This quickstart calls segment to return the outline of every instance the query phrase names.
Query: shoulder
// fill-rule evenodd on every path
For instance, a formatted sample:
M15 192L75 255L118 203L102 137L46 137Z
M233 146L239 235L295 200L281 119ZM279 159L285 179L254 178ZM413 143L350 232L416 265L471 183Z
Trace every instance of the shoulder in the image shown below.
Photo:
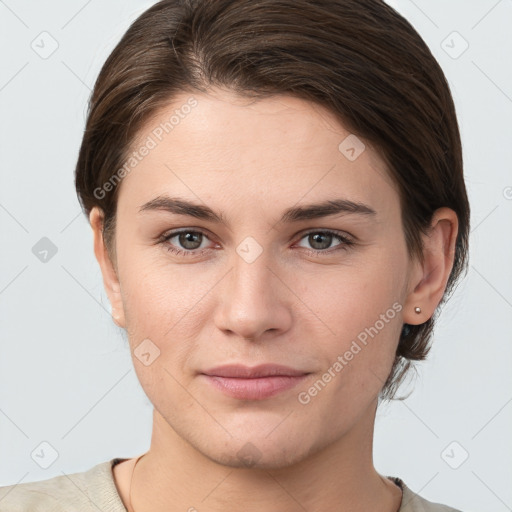
M444 504L429 501L422 497L407 486L401 479L392 477L395 482L401 487L402 487L403 493L402 503L399 512L462 512L459 510Z
M118 493L113 477L112 466L116 459L97 464L86 472L59 475L49 479L35 482L20 483L12 485L0 487L0 512L68 512L72 510L76 512L89 512L101 510L105 512L126 512Z

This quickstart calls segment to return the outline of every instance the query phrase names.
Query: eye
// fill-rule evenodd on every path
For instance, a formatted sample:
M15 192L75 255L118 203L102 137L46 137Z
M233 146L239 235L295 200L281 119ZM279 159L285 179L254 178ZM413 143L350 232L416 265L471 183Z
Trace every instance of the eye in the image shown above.
M209 240L208 235L202 231L191 229L183 229L166 233L159 239L159 243L163 244L166 250L176 255L185 256L198 256L209 250L208 245L204 243ZM356 243L345 234L330 230L316 230L304 234L300 240L308 239L307 241L312 247L312 249L304 248L308 254L315 255L328 255L341 250L347 250ZM332 243L336 241L340 242L332 247Z
M338 232L329 230L318 230L316 231L311 231L302 236L301 240L306 239L309 244L313 247L313 250L308 250L309 253L316 255L324 253L330 254L333 252L340 250L348 250L355 243L347 236ZM331 244L337 239L340 243L336 245L332 249Z
M166 246L166 249L170 252L178 255L193 256L200 254L204 252L205 246L201 247L204 241L208 239L207 235L201 231L189 229L184 229L186 230L174 231L166 234L158 241ZM174 242L173 239L177 239Z

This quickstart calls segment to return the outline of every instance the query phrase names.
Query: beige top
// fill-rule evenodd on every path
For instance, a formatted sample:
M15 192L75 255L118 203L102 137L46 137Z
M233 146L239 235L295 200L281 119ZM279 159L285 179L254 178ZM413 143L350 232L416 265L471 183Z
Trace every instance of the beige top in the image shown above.
M84 472L57 476L43 481L22 483L8 486L0 487L0 512L127 512L117 490L112 469L115 465L128 459L115 458L98 464ZM461 512L450 507L425 500L408 488L400 478L388 476L388 478L403 489L403 497L399 512Z

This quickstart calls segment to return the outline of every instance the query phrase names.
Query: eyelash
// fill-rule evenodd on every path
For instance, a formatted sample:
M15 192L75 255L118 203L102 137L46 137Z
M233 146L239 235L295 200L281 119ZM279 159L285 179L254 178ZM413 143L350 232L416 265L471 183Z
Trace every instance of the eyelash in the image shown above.
M339 232L331 230L320 230L311 230L303 234L299 240L300 241L312 234L322 234L331 235L340 241L341 243L333 248L322 250L318 250L302 248L311 256L328 255L338 251L345 251L349 250L351 246L355 245L355 242L345 235L343 235ZM180 249L170 245L169 240L180 234L185 233L201 234L208 239L207 233L197 229L182 229L163 235L158 242L166 246L167 251L177 256L198 257L210 249L201 249L190 250Z

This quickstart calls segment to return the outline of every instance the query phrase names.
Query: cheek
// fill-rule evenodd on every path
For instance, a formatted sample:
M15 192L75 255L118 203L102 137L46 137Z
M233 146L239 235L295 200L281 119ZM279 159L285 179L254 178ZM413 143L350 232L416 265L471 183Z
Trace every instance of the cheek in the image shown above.
M162 258L155 262L149 259L130 257L123 260L123 299L126 321L126 327L133 351L142 340L148 338L158 346L162 356L176 364L185 358L187 353L198 339L203 317L206 315L204 298L212 287L208 280L207 270L203 270L204 276L200 275L199 269L195 272L185 265L162 265Z
M396 311L399 307L393 304L402 302L403 272L399 258L391 254L387 254L382 249L379 255L374 258L367 258L362 263L357 262L349 267L340 267L316 277L303 288L305 299L325 322L338 337L344 339L355 337L366 328L375 324L383 313L393 308L389 315L393 321L385 324L396 323Z
M344 376L338 380L338 389L344 387L360 393L362 388L368 388L370 393L377 392L385 383L393 362L402 325L402 302L403 274L399 257L383 252L373 261L367 260L364 266L340 269L331 275L329 287L322 286L321 291L317 288L308 294L308 300L322 306L317 308L319 315L328 327L330 332L325 339L331 341L325 346L329 353L326 369L331 369L331 373Z
M205 292L188 281L180 278L179 273L167 271L146 265L132 264L129 271L125 273L124 294L126 325L134 367L141 385L148 397L158 410L168 402L192 406L191 398L182 388L179 383L186 385L188 377L183 374L190 367L187 363L200 337L200 316L204 315L201 299Z

